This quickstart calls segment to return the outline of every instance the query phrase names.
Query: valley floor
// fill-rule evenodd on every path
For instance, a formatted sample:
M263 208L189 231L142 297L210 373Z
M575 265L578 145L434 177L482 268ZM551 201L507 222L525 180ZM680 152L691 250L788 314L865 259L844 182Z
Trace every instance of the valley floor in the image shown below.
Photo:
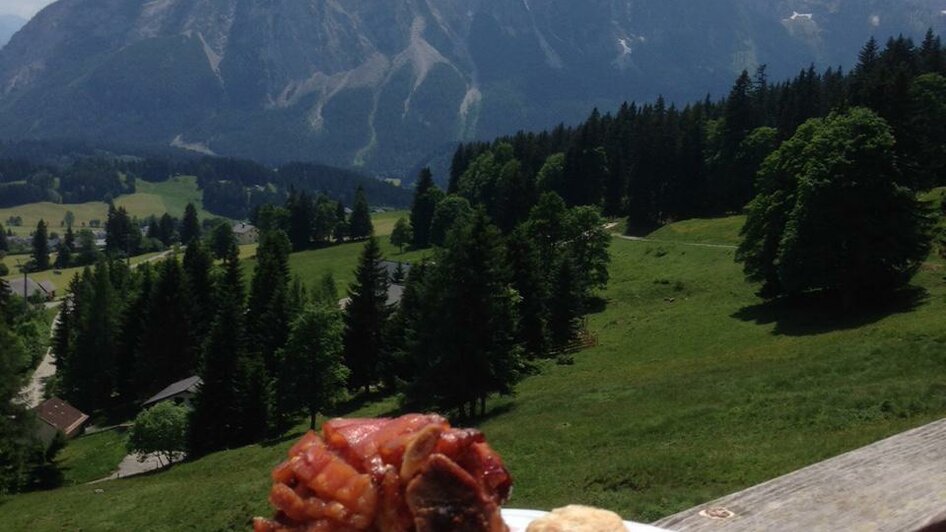
M788 307L759 300L733 260L732 248L683 245L672 240L731 245L740 222L725 220L691 222L651 235L662 242L613 240L611 282L604 295L608 305L589 319L589 328L599 336L599 346L575 355L573 365L542 364L541 372L518 385L515 397L491 400L489 416L478 425L506 460L516 482L511 507L547 509L572 502L608 507L635 521L652 521L941 418L946 412L946 335L941 324L946 313L946 274L942 260L932 257L900 300L889 307L846 313L820 306ZM218 453L158 474L11 497L0 503L0 520L9 530L112 529L181 530L247 529L253 515L268 515L269 470L282 458L299 431L277 442ZM350 245L293 255L292 268L312 282L326 269L333 270L340 284L347 282L361 245ZM339 415L376 416L397 412L395 398L380 398L348 406ZM388 244L388 258L399 258Z

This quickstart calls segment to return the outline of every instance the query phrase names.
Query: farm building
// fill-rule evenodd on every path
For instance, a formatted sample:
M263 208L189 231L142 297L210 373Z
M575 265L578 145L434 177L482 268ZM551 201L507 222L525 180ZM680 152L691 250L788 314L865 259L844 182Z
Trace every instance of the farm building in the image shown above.
M70 438L79 434L90 417L61 399L55 397L46 400L34 409L38 424L38 436L47 445L53 440L58 432L62 432L66 437Z
M199 376L194 376L174 383L170 385L142 403L142 407L146 409L164 401L172 401L176 404L183 404L190 407L192 398L196 395L198 389L202 382Z
M37 282L31 278L16 277L7 281L12 294L20 297L29 298L38 295L44 300L50 301L56 298L56 287L52 282L48 281Z
M259 238L259 231L255 226L244 223L235 223L232 228L235 237L239 245L253 244L258 242Z

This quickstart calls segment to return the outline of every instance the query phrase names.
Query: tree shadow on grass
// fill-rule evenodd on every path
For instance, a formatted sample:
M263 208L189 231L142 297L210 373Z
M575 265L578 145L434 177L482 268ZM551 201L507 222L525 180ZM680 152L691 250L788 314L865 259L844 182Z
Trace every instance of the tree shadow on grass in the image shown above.
M832 294L822 292L806 294L792 298L783 298L745 307L734 313L732 317L744 321L750 321L760 325L776 324L773 334L791 336L806 336L856 328L879 321L891 315L909 312L926 302L929 296L924 288L909 286L886 296L861 300L853 304L844 305L840 299Z

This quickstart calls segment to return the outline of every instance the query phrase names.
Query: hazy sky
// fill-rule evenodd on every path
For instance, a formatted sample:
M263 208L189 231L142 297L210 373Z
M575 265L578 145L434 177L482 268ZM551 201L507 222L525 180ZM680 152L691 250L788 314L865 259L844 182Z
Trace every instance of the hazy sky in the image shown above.
M0 0L0 14L14 14L26 19L30 19L37 12L42 8L51 3L54 0Z

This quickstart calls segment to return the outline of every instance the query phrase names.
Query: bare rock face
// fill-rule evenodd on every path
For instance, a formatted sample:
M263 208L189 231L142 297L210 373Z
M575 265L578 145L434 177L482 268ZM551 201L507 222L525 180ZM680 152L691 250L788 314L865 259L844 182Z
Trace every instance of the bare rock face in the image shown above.
M772 78L786 77L811 64L852 66L859 48L872 33L882 40L899 33L919 36L929 27L946 28L940 0L713 0L379 0L59 0L41 12L0 51L0 138L76 138L160 146L198 146L217 153L267 159L304 159L399 172L450 149L455 142L579 120L594 106L612 108L625 100L664 97L682 102L725 91L740 70L768 63Z

